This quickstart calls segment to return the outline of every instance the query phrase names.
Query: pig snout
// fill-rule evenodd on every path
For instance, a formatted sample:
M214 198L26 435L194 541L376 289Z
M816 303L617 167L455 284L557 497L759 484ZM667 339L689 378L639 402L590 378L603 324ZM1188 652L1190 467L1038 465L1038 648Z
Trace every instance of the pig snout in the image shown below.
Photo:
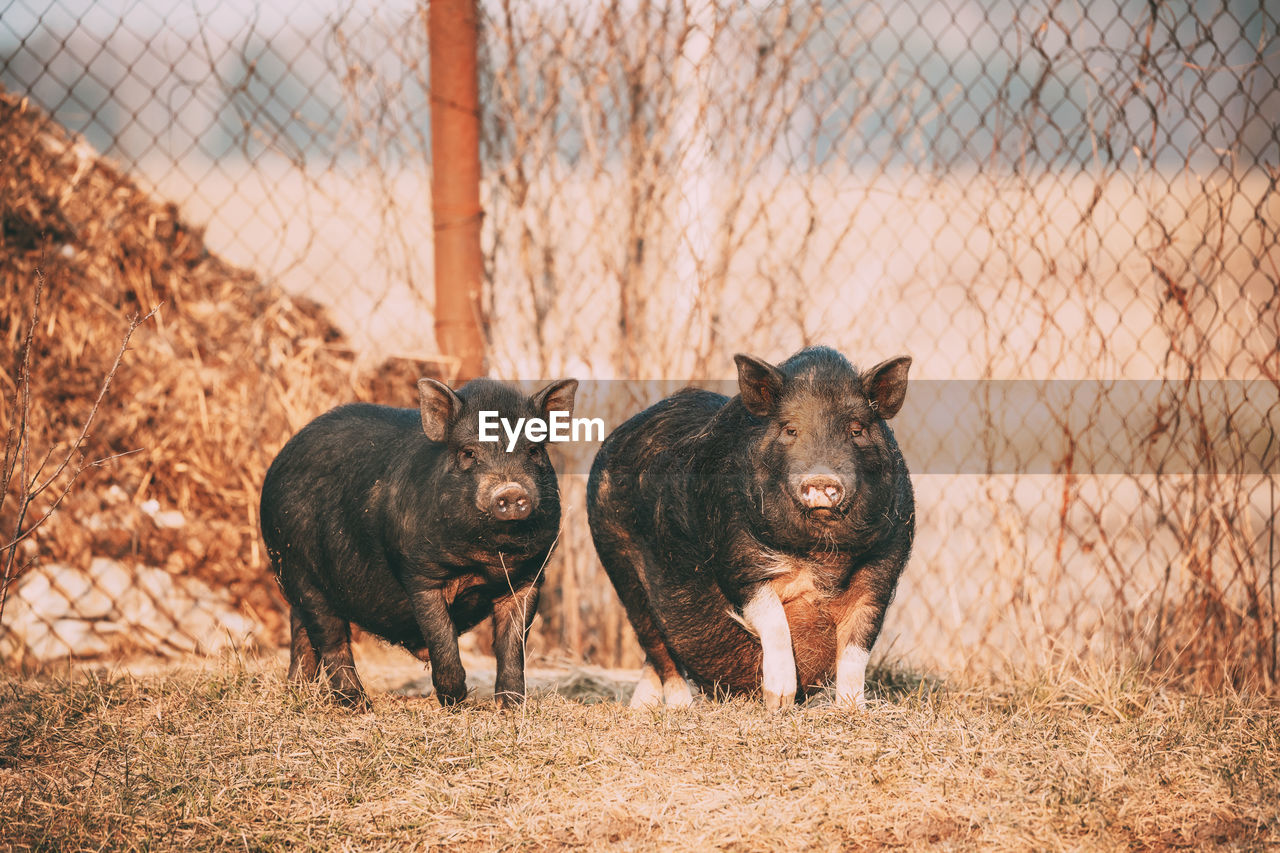
M527 490L519 484L514 482L506 482L495 487L490 494L489 510L493 517L502 521L518 521L528 518L534 508L533 499Z
M811 474L802 478L798 484L798 491L801 504L810 509L833 509L837 507L843 502L846 491L844 485L838 477L830 474Z

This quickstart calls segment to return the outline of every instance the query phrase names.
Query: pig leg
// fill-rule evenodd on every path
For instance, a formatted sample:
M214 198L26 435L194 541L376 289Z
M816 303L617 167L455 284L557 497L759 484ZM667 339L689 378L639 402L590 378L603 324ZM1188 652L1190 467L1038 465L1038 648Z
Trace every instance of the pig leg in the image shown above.
M492 618L496 664L495 697L505 707L514 707L525 700L525 649L528 632L536 611L539 594L539 585L530 583L511 594L495 600Z
M684 707L692 704L692 692L687 682L679 672L663 646L656 650L658 656L665 656L665 661L655 662L654 655L647 653L645 662L630 701L630 708L639 709L665 705L673 707ZM659 667L663 667L667 674L664 678L659 671Z
M431 664L432 680L438 699L443 706L452 705L465 699L467 692L465 671L462 665L458 646L456 629L448 611L448 605L442 589L433 587L415 575L410 575L405 582L416 619L423 636Z
M797 688L796 666L790 630L782 603L773 587L768 583L758 586L742 609L743 620L759 637L763 651L762 670L762 684L766 709L774 711L783 709L793 705Z
M664 704L670 707L685 707L692 704L693 699L691 690L687 682L672 663L670 673L662 680L663 698ZM670 660L669 654L666 659Z
M850 642L843 648L837 661L836 686L836 703L850 708L855 707L860 710L866 708L865 685L865 672L870 653L855 642Z
M357 675L351 648L350 624L321 602L316 595L302 613L302 621L306 635L310 640L326 673L335 698L341 703L350 707L368 710L369 704L365 691Z
M836 668L836 703L851 708L866 709L865 674L871 649L879 635L893 589L891 585L878 582L873 572L857 577L850 588L835 604L840 613L837 623L837 643L839 650Z
M630 702L631 708L640 708L663 704L673 707L686 707L692 703L692 692L687 682L683 677L657 627L648 604L637 602L637 608L627 607L629 619L646 654L645 665Z
M689 684L681 674L664 644L646 645L646 663L654 672L661 684L661 699L663 704L672 707L685 707L692 704L693 698ZM631 706L637 706L634 693ZM641 689L638 683L637 690ZM644 677L642 672L642 682Z
M290 662L287 679L292 682L311 682L317 680L319 673L319 660L298 610L291 607L291 641Z
M658 706L663 703L662 681L651 661L646 657L642 672L633 692L630 702L630 708L644 708Z
M365 692L356 673L350 645L350 623L335 612L323 593L311 581L312 570L308 564L295 563L276 567L287 599L291 604L291 656L289 678L295 680L310 680L318 677L321 664L336 700L346 705L367 710L369 706Z
M592 528L601 560L613 583L639 641L646 654L645 665L630 702L632 709L665 704L679 708L692 703L692 693L674 660L658 627L643 580L650 574L643 551L623 528L602 523Z
M687 682L681 674L657 628L646 604L643 609L632 610L628 608L628 615L646 655L644 667L630 702L630 708L640 708L664 704L673 707L684 707L692 704L692 692Z

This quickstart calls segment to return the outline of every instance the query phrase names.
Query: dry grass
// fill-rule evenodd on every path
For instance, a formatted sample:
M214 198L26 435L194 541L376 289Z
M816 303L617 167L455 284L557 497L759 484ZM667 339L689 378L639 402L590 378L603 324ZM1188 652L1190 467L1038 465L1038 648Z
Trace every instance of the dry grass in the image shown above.
M232 660L171 668L145 676L83 675L68 679L5 679L0 685L0 794L6 804L0 843L19 849L226 847L245 848L413 848L836 849L869 846L989 848L1259 847L1280 842L1280 708L1271 700L1241 695L1195 696L1123 672L1068 669L988 682L939 682L890 668L873 672L873 709L853 716L817 700L794 712L772 717L754 702L700 703L685 711L633 712L617 701L630 688L597 672L539 689L520 713L501 712L483 698L450 712L417 695L377 693L375 714L356 715L326 706L314 691L287 687L279 660Z

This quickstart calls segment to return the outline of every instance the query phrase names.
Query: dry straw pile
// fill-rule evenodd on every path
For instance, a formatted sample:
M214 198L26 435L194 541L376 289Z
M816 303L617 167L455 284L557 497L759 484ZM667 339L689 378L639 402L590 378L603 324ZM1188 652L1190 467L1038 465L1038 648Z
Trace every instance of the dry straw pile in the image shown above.
M88 463L58 511L19 547L17 573L54 562L86 571L96 556L197 578L229 595L263 626L266 641L281 639L284 629L278 595L266 571L256 523L258 492L265 468L290 433L335 403L386 396L395 385L383 365L377 385L356 372L353 353L319 305L286 295L207 251L200 230L182 221L174 205L157 200L26 101L0 90L0 334L5 355L0 367L0 429L10 435L23 419L21 346L31 324L38 282L43 281L29 368L30 403L26 424L31 473L49 451L57 461L72 450L133 316L159 310L137 330L86 440L56 485L41 495L28 512L24 528L43 517L75 468ZM0 511L1 544L11 541L25 478L18 471ZM405 388L423 366L399 364L391 372Z

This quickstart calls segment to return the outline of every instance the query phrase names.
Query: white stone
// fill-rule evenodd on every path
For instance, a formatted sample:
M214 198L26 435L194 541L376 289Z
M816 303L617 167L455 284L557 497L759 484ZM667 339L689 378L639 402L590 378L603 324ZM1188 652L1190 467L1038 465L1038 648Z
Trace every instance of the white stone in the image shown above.
M155 499L149 499L142 503L139 507L141 511L150 516L154 516L159 511L160 507L159 501Z
M43 623L34 623L29 630L25 639L26 653L39 661L48 661L66 657L69 651L65 642L53 633L49 627Z
M133 576L126 568L117 561L104 557L95 557L90 564L88 574L94 585L114 602L120 598L133 584Z
M232 645L243 645L251 638L254 626L251 622L235 610L225 593L215 591L197 579L186 579L183 586L193 599L190 608L176 619L179 629L194 641L203 653L213 653Z
M156 513L153 517L155 522L158 527L166 529L179 529L185 526L185 516L178 510L167 510Z
M96 633L93 623L80 619L61 619L52 624L52 632L64 642L70 654L77 657L91 657L106 653L109 649L109 645L105 639Z
M70 651L75 652L77 648L91 631L90 623L80 619L68 618L58 620L51 625L51 629L55 635L65 643Z
M100 590L89 575L76 568L58 566L51 568L51 584L66 597L71 606L70 612L84 619L99 619L110 615L114 608L113 599Z
M190 609L178 622L180 630L191 638L200 649L206 653L212 651L218 646L220 626L215 614L205 607L195 606Z
M174 630L174 625L168 615L157 608L157 602L147 590L134 586L116 601L116 608L122 621L136 630L144 630L161 639Z
M72 612L70 603L62 593L52 587L48 577L41 571L23 579L26 583L21 584L18 591L22 598L26 600L32 611L34 618L45 621L49 621L66 616Z
M25 599L11 591L5 604L2 620L0 620L0 633L6 633L14 637L16 642L25 636L34 619L34 615Z
M50 588L49 578L42 570L30 571L18 579L16 586L11 587L11 592L29 602L36 601L47 593Z
M115 605L114 600L95 586L73 603L74 610L81 618L93 620L105 619L115 613Z
M196 641L182 630L176 627L161 638L165 644L178 651L184 653L193 653L197 651L198 647Z
M161 654L170 653L175 650L180 652L191 651L190 644L174 643L173 639L177 631L170 620L168 629L162 629L164 614L154 613L151 623L129 625L128 633L133 643L139 647Z
M91 588L91 579L84 573L74 568L55 564L47 567L47 572L51 585L60 591L69 601L74 603L77 599Z
M89 657L108 654L125 638L138 646L169 654L210 653L251 642L256 626L235 608L226 592L194 578L174 576L160 568L143 566L131 569L110 558L94 557L87 572L60 565L51 565L25 575L14 588L0 627L0 647L47 662L70 656Z
M161 569L147 566L139 566L135 574L135 587L149 595L158 607L162 607L168 612L173 612L172 602L179 596L171 574Z
M254 633L254 625L248 618L233 610L227 610L218 615L222 630L220 634L224 642L229 638L239 644L250 642Z
M19 655L25 651L25 645L14 633L5 631L0 627L0 659L9 660L16 659Z
M181 579L184 592L194 600L206 602L213 600L227 601L224 592L213 588L200 579L192 577L185 577Z

